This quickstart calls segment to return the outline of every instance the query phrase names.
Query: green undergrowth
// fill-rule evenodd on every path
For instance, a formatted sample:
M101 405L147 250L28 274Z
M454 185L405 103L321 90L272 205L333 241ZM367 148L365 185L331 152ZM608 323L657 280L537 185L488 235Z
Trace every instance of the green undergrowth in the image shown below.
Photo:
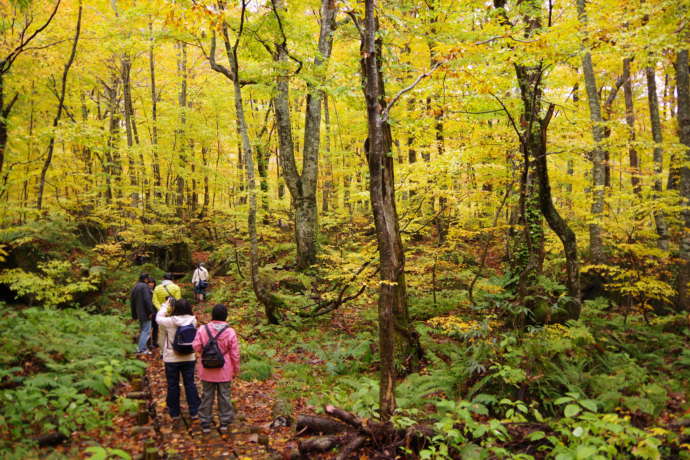
M685 315L674 315L652 318L648 324L642 316L613 315L607 301L586 302L580 320L561 325L509 329L491 313L469 308L464 293L445 291L442 300L434 303L432 297L411 298L411 310L427 356L423 368L399 381L397 388L398 409L393 422L402 427L418 423L434 425L437 434L419 455L423 458L555 458L559 460L637 458L689 458L685 438L689 433L666 426L686 412L690 374L690 332ZM303 397L315 408L331 403L367 418L378 417L378 346L374 320L375 306L359 310L354 334L316 322L312 324L253 327L249 363L262 354L280 374L277 397L287 401Z
M73 431L108 427L114 414L119 411L132 409L129 401L115 396L115 387L132 376L142 373L145 366L141 361L127 357L133 348L124 318L114 315L98 315L75 309L30 308L20 309L1 304L0 314L3 318L3 339L0 343L0 451L5 458L30 458L36 445L34 436L56 432L68 437Z

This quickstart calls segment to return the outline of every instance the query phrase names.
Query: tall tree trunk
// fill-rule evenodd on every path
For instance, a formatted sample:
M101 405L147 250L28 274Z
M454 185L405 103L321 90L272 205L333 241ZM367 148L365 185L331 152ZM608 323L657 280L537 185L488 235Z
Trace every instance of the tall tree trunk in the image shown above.
M628 128L628 139L629 145L628 149L630 170L631 170L631 183L634 193L639 196L641 194L640 173L640 164L635 145L636 138L635 125L635 116L633 102L632 79L630 71L631 58L625 58L623 61L623 84L625 108L625 117Z
M592 221L589 226L590 242L590 253L593 263L604 263L604 249L601 222L604 216L606 172L605 161L607 154L602 142L606 136L601 113L601 108L591 54L586 46L588 39L586 34L582 47L582 65L592 125L592 133L595 146L591 153L592 163L592 203L591 207ZM585 6L585 0L577 0L577 10L580 23L586 29L588 23Z
M161 175L158 154L158 137L157 108L158 96L156 88L155 65L154 46L155 40L154 40L152 20L150 18L149 23L150 44L149 47L149 59L150 79L152 126L151 131L152 167L154 179L154 196L157 200L161 198Z
M128 162L131 192L130 190L131 204L133 208L139 207L139 199L138 188L139 184L137 169L135 165L133 154L134 145L139 143L138 135L134 121L134 116L132 99L131 94L131 61L129 56L126 52L121 59L121 77L123 84L123 111L126 133L128 152ZM140 171L143 171L143 156L141 159Z
M521 230L515 239L515 246L512 251L513 257L513 269L519 277L518 282L518 295L521 300L530 297L534 298L532 290L539 287L537 280L538 276L542 274L545 255L544 244L545 239L540 209L540 179L537 169L537 157L540 153L542 138L540 119L540 115L542 104L542 90L541 86L542 70L541 65L533 66L515 65L516 74L523 104L522 116L526 127L522 135L521 150L523 157L520 187L519 212L518 223Z
M70 55L67 62L64 67L61 82L60 94L57 112L53 121L51 135L49 142L47 154L41 171L36 206L38 210L42 210L44 190L47 172L51 164L54 151L56 131L64 109L64 104L66 93L67 80L68 74L76 56L77 46L81 29L82 12L83 8L80 0L79 5L78 14L75 33L73 41Z
M203 218L207 215L210 201L209 188L208 159L209 147L205 145L202 145L201 152L202 160L202 164L204 169L203 174L203 181L204 187L202 208L199 214L198 218Z
M535 65L515 64L516 75L522 101L521 124L524 128L520 131L511 117L511 122L518 135L524 159L521 186L521 219L523 223L524 240L528 251L528 256L518 286L518 293L523 299L539 297L539 292L533 292L538 285L535 278L541 271L544 256L543 251L544 236L541 224L541 214L562 242L566 259L567 290L571 299L566 305L564 315L547 311L543 316L535 304L531 306L536 322L562 321L579 317L581 306L581 292L576 238L575 234L555 208L551 194L551 188L548 173L547 150L547 130L554 112L554 105L550 105L543 116L543 61ZM541 27L541 7L536 0L532 0L523 20L528 26L525 32L526 39L532 37ZM505 8L505 1L494 1L494 7ZM499 11L503 18L503 22L509 24L505 10ZM531 275L526 277L525 272Z
M241 25L234 45L230 43L227 23L223 22L221 28L222 35L227 57L230 65L229 69L217 63L215 59L216 45L216 35L213 31L209 56L209 62L213 70L222 74L232 82L233 88L237 131L240 142L240 150L246 165L246 171L248 198L248 215L247 219L250 242L250 270L253 290L260 303L264 305L265 313L269 323L275 324L279 323L278 309L283 303L270 290L269 286L261 280L259 272L259 264L258 241L256 221L256 191L252 145L246 120L242 95L242 85L240 81L238 55L237 50L243 29L247 3L242 3L240 21Z
M405 261L395 201L394 160L390 154L392 147L391 129L382 112L386 105L384 84L381 68L381 37L377 38L378 21L375 15L376 0L365 0L364 28L361 46L361 67L367 111L368 127L368 136L365 148L367 156L370 176L369 188L377 237L381 280L380 284L378 308L379 314L379 341L381 365L379 402L381 419L388 420L396 408L395 393L396 365L410 369L416 367L416 362L422 354L417 334L409 322L404 271Z
M335 193L334 187L333 172L331 153L331 129L330 114L327 95L323 92L322 96L323 102L325 135L324 140L324 155L326 162L325 169L327 172L323 177L322 206L322 212L325 213L329 211L330 207L331 196Z
M676 287L678 295L677 300L678 307L686 311L690 311L690 290L688 285L690 281L690 230L690 181L690 84L688 49L678 50L676 58L677 113L679 140L686 147L681 155L681 165L678 169L679 192L682 206L681 216L685 231L682 232L679 254L681 261L678 271Z
M663 142L658 100L657 98L656 77L653 66L647 66L645 70L647 83L647 88L651 126L654 144L653 156L655 175L653 188L655 192L653 198L657 200L662 190L663 154L662 142ZM654 210L654 216L657 233L659 237L658 242L659 249L668 250L669 244L669 238L665 215L662 211Z
M176 175L176 188L177 192L176 201L177 211L178 217L184 217L185 195L185 171L187 164L187 149L188 145L186 141L187 134L186 130L187 92L187 54L186 43L178 42L177 46L178 48L177 68L180 81L180 86L178 96L178 108L180 111L179 120L179 124L177 140L180 146L180 150L179 161L177 161Z
M305 269L316 262L317 242L317 211L316 192L318 180L318 166L320 143L321 110L322 92L311 83L307 84L308 93L306 104L302 169L301 176L297 170L294 153L295 149L290 119L289 94L289 77L286 73L285 65L289 57L285 35L280 43L276 43L275 59L282 67L281 74L277 76L274 106L279 140L279 158L284 178L293 201L295 221L295 237L297 249L296 265L300 269ZM314 66L317 72L324 70L330 57L332 49L336 10L335 0L321 0L321 24L318 45L318 53L314 60ZM282 0L275 0L276 19L281 22L280 15L285 6Z

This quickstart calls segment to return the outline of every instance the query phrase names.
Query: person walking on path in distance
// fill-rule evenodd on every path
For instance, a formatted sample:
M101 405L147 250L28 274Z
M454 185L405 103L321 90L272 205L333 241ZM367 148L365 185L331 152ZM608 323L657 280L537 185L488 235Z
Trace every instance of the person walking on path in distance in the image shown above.
M203 393L199 414L203 433L209 433L212 422L212 413L214 400L217 393L218 400L220 425L220 432L226 432L234 417L234 412L231 399L231 381L239 374L240 358L239 346L236 331L227 324L227 308L222 304L216 304L212 311L212 321L199 329L193 343L193 348L201 357L198 364L199 376L202 383Z
M180 374L182 378L190 417L194 420L198 415L200 401L194 380L195 366L195 354L190 342L189 353L180 354L177 350L179 341L176 333L178 328L189 326L196 327L197 322L192 312L191 304L186 299L180 299L173 302L166 302L156 315L156 321L160 325L163 337L162 354L165 367L165 372L167 384L167 394L166 403L169 414L172 418L174 425L178 426L181 415L180 402ZM169 317L167 309L172 308ZM169 307L170 303L174 304Z
M142 272L130 295L130 302L132 319L139 320L140 330L137 353L140 354L150 354L147 345L151 329L152 317L155 311L152 301L150 290L148 285L149 275Z
M196 296L196 300L203 301L205 297L205 291L208 287L209 273L205 267L203 263L199 263L197 267L193 273L192 282L194 287L194 291Z

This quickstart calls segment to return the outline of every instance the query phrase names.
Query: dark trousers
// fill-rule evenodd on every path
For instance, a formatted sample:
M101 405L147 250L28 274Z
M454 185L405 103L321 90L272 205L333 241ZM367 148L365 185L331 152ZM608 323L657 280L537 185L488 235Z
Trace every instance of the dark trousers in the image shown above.
M181 362L165 363L165 371L167 382L167 397L166 402L169 413L171 417L176 417L180 416L180 373L182 376L190 416L196 416L199 410L200 400L194 380L195 361L185 361Z
M158 325L156 321L155 320L155 314L154 312L152 324L152 329L150 337L150 341L151 345L150 348L153 348L158 347Z

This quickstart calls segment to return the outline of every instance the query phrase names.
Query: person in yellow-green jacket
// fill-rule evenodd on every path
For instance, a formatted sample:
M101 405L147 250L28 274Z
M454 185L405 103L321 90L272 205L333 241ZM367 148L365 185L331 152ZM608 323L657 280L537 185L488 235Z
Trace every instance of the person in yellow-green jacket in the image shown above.
M169 298L180 299L181 297L181 290L179 286L173 282L173 275L170 273L166 273L163 278L163 281L153 289L152 302L156 310L159 311L161 307ZM160 337L165 337L165 330L162 334L158 334L158 323L153 331L154 343L158 344Z

